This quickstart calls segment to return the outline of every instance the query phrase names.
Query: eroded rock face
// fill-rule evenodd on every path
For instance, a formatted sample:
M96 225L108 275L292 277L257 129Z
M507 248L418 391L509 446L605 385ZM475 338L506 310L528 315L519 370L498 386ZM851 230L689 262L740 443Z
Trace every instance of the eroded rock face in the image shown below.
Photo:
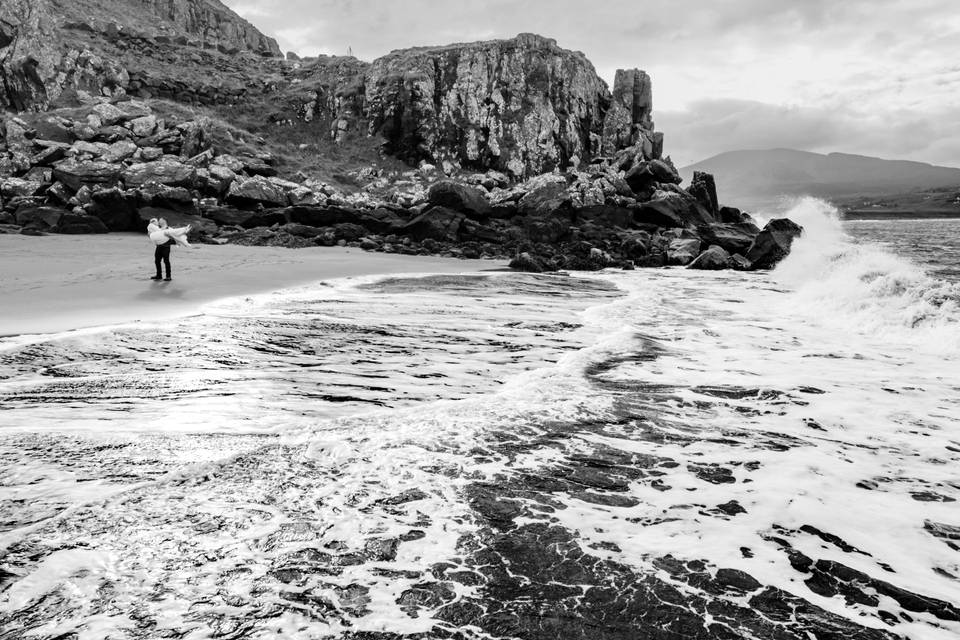
M246 52L259 56L280 56L279 48L274 40L265 36L217 0L147 0L135 3L124 3L114 0L80 3L69 0L5 0L0 6L0 107L22 111L47 109L73 91L81 91L93 95L117 96L125 93L131 82L129 66L141 67L140 59L151 56L136 55L128 61L114 43L120 40L145 44L143 51L149 54L156 48L168 44L195 50L210 49L227 54ZM180 68L189 56L181 55Z
M438 164L446 162L459 167L492 168L517 176L527 176L567 167L594 156L600 151L602 134L611 99L608 88L582 53L563 50L555 41L532 34L522 34L513 39L394 52L373 62L367 74L364 87L370 132L383 135L387 151L410 162L425 160ZM629 109L621 100L611 131L629 130L649 121L649 112L641 104L635 109L631 98Z

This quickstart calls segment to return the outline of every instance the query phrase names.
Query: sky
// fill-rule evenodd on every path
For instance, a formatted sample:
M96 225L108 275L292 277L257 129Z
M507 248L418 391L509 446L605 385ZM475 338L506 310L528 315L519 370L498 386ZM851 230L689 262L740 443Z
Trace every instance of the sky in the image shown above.
M223 0L231 8L278 41L282 49L303 55L352 55L370 61L394 49L509 37L527 31L554 38L562 48L583 51L610 85L617 68L640 68L651 74L654 92L654 121L665 134L665 150L680 167L728 150L784 147L825 153L836 151L960 167L960 0L571 0L391 0Z

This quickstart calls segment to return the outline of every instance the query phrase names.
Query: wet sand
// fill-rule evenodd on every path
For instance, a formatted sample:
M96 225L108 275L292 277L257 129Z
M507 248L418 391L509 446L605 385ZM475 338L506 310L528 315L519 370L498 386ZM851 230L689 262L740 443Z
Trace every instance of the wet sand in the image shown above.
M172 247L173 281L153 281L153 247L144 235L131 234L32 237L0 234L0 336L57 332L110 324L159 320L193 314L205 304L226 297L267 292L326 279L365 275L407 273L460 273L505 268L503 261L457 259L369 253L355 248L323 247L290 250L285 248L197 245L191 249Z

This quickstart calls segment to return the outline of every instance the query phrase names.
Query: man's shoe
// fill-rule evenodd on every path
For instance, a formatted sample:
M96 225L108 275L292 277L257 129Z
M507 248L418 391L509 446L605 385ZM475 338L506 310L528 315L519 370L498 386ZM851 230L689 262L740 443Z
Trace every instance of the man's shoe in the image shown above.
M153 280L161 280L162 278L162 276L158 275L155 276L150 279Z
M164 281L171 281L172 279L172 278L168 276L169 277L164 278Z

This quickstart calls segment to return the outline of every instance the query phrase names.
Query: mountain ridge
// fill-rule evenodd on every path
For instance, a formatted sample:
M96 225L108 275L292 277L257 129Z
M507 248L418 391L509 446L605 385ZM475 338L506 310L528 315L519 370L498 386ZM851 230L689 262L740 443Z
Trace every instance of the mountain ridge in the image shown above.
M960 169L912 160L884 159L865 155L836 152L826 154L786 148L730 150L680 169L680 175L689 180L695 170L713 174L717 181L721 199L746 199L779 196L811 195L828 198L850 198L860 196L873 196L949 187L960 187Z

